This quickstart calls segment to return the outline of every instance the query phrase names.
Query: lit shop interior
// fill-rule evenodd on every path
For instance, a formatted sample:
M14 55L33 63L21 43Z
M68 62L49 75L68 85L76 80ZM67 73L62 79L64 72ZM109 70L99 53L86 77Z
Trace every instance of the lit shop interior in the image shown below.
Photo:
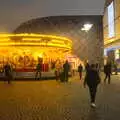
M105 8L103 20L104 34L104 51L105 61L106 63L107 59L111 60L114 66L114 64L117 64L117 66L120 70L120 17L119 0L112 0L108 2L110 3L106 5Z
M71 63L72 67L76 68L80 62L80 60L76 56L72 54L72 42L70 39L63 37L49 35L33 34L0 34L0 68L2 69L4 65L8 61L16 71L34 71L38 62L38 61L42 61L42 70L45 72L47 72L53 69L57 65L63 65L66 60L67 60Z

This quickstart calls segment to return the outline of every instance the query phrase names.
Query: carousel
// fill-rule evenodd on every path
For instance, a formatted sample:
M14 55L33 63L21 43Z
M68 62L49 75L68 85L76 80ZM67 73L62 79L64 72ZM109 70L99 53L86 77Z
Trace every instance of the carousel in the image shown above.
M67 58L67 56L73 56L72 53L72 41L69 39L64 37L48 35L36 34L29 34L23 33L25 34L0 34L0 68L3 68L4 64L8 61L16 71L34 71L35 67L39 60L41 60L43 64L43 71L49 71L54 68L56 62L63 64Z

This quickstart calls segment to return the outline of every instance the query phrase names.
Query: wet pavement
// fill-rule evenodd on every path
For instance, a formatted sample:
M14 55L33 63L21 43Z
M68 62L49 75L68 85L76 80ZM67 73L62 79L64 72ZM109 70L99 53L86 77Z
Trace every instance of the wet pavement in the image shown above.
M70 79L69 83L64 83L56 82L55 80L43 81L17 81L11 82L13 83L9 85L1 80L0 85L0 120L118 120L120 117L120 75L113 75L112 77L112 81L110 85L106 84L101 84L98 89L96 104L97 104L97 108L95 109L91 108L89 102L89 98L88 89L83 87L83 85L82 81L80 81L78 76L71 78Z

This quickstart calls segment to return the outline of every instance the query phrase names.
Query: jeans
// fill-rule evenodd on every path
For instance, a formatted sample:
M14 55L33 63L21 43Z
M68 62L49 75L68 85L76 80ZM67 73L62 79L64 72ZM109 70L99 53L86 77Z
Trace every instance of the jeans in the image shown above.
M5 80L9 82L7 83L10 84L12 79L13 79L12 74L13 73L5 72Z
M93 85L95 86L87 86L89 87L89 91L91 100L91 103L94 103L95 101L97 89L97 85Z
M66 71L64 71L64 79L67 83L68 81L68 72Z
M82 72L79 72L79 75L81 81L82 76Z
M56 82L58 80L59 80L60 75L59 71L55 71Z
M106 84L106 80L108 77L108 84L110 84L111 76L111 74L105 74L105 78L104 81Z

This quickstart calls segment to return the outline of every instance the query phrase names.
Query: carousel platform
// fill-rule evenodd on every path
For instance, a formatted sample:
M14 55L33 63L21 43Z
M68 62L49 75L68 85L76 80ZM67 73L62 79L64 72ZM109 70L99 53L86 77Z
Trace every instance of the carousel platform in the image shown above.
M35 72L13 72L13 80L35 80ZM40 79L45 80L50 80L48 79L52 80L50 79L55 79L55 75L53 71L49 72L42 72L42 78ZM4 73L0 73L0 80L3 80L4 78Z

